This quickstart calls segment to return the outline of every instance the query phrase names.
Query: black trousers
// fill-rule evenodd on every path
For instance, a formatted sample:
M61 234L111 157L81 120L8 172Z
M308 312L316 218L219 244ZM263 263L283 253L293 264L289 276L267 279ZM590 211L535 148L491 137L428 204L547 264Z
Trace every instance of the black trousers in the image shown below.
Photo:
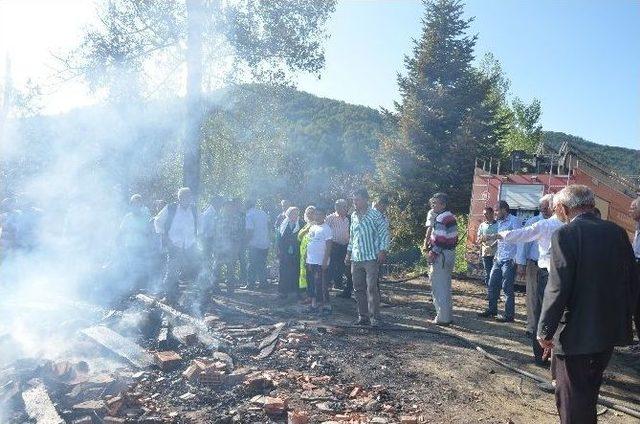
M353 290L353 287L350 269L344 263L347 252L347 245L343 245L338 243L333 242L332 247L328 272L328 278L329 282L338 285L343 282L343 277L346 277L346 282L343 291L346 295L350 296Z
M634 315L634 320L636 331L637 336L639 341L640 341L640 296L638 296L636 307ZM636 269L638 278L640 278L640 259L636 259Z
M247 271L247 284L252 285L257 282L262 285L267 284L267 274L266 265L268 254L268 249L261 249L250 247L249 250L249 259Z
M555 355L553 361L556 383L555 395L557 408L560 416L561 424L588 424L597 422L597 413L596 406L603 373L607 366L611 357L613 348L601 353L581 355Z
M536 336L538 324L539 323L544 294L548 279L548 271L544 268L539 268L537 274L537 289L535 293L537 298L534 303L533 318L535 331L531 338L534 357L536 364L544 364L542 357L544 352L538 341Z

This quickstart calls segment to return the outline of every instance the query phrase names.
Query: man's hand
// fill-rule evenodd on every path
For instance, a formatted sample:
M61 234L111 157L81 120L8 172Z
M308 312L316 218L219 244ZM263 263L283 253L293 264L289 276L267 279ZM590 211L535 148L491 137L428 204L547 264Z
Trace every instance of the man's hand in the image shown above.
M349 264L351 261L351 254L352 253L348 252L345 257L344 263L346 264L344 265L349 265Z
M386 251L380 251L377 256L377 262L380 264L382 264L386 262Z
M549 358L553 349L554 345L552 340L547 340L542 338L538 338L538 342L543 349L543 352L542 359L545 360Z
M525 277L526 273L526 268L524 265L518 264L517 267L517 276L519 279L523 279Z

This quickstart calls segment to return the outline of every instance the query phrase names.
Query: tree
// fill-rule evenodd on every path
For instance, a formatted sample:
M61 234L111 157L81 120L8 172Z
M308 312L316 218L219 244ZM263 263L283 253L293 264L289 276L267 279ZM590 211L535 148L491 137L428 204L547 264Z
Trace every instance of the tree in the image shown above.
M534 98L530 104L526 104L520 99L517 96L512 102L511 108L512 114L509 131L502 141L502 146L505 156L516 150L521 150L533 155L542 141L542 127L539 123L541 112L541 104L539 100Z
M542 127L539 123L541 112L541 105L539 100L534 98L531 103L527 105L520 99L516 97L509 103L511 81L506 76L499 61L490 53L484 56L480 69L485 77L495 82L489 96L499 104L498 114L501 121L506 123L505 131L499 136L502 159L508 159L511 153L516 150L522 150L530 154L534 154L538 146L542 141Z
M395 194L394 222L407 222L405 226L395 229L395 241L402 246L414 243L422 236L427 208L427 201L431 194L440 191L448 193L452 211L463 211L468 207L475 158L479 156L497 155L499 151L498 138L503 134L505 122L499 113L500 103L498 98L492 95L498 82L494 76L488 76L472 66L476 36L466 35L472 19L463 18L463 4L457 0L430 0L426 2L421 39L414 41L413 55L405 58L406 74L397 77L402 101L397 105L399 133L398 137L386 137L381 141L377 164L377 175L374 183L376 190Z
M335 0L241 0L230 2L215 0L174 0L141 2L137 0L112 0L99 11L99 25L90 28L77 48L60 58L64 66L61 75L65 79L83 76L94 90L107 88L111 98L120 100L143 93L153 93L170 84L178 91L186 90L186 121L183 148L183 181L198 193L202 133L200 129L205 110L202 97L203 87L211 88L221 82L256 80L291 84L294 73L304 71L318 74L324 64L323 42L326 37L324 25L335 7Z

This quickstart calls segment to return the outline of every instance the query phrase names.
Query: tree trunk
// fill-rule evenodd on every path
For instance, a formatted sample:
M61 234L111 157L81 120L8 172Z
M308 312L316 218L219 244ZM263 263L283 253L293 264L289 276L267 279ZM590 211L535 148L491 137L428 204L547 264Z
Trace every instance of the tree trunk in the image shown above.
M205 13L204 0L186 0L187 12L187 42L186 61L187 65L186 104L186 123L184 143L184 151L183 174L184 185L191 188L195 200L198 196L200 182L201 138L201 127L203 111L202 86L203 60L202 50L203 44L203 32Z

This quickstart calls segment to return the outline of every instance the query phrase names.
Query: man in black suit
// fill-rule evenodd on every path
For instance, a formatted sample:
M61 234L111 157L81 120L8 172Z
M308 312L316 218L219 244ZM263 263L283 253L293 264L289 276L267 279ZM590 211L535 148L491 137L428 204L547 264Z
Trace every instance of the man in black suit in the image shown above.
M620 227L608 221L597 219L593 213L595 202L593 193L587 186L573 185L565 188L554 197L555 208L559 218L567 224L556 231L552 237L550 270L548 283L546 287L538 330L538 340L547 357L553 348L553 370L556 380L556 403L562 423L593 423L597 422L596 405L603 374L615 346L632 344L632 316L639 289L632 248L626 232Z

